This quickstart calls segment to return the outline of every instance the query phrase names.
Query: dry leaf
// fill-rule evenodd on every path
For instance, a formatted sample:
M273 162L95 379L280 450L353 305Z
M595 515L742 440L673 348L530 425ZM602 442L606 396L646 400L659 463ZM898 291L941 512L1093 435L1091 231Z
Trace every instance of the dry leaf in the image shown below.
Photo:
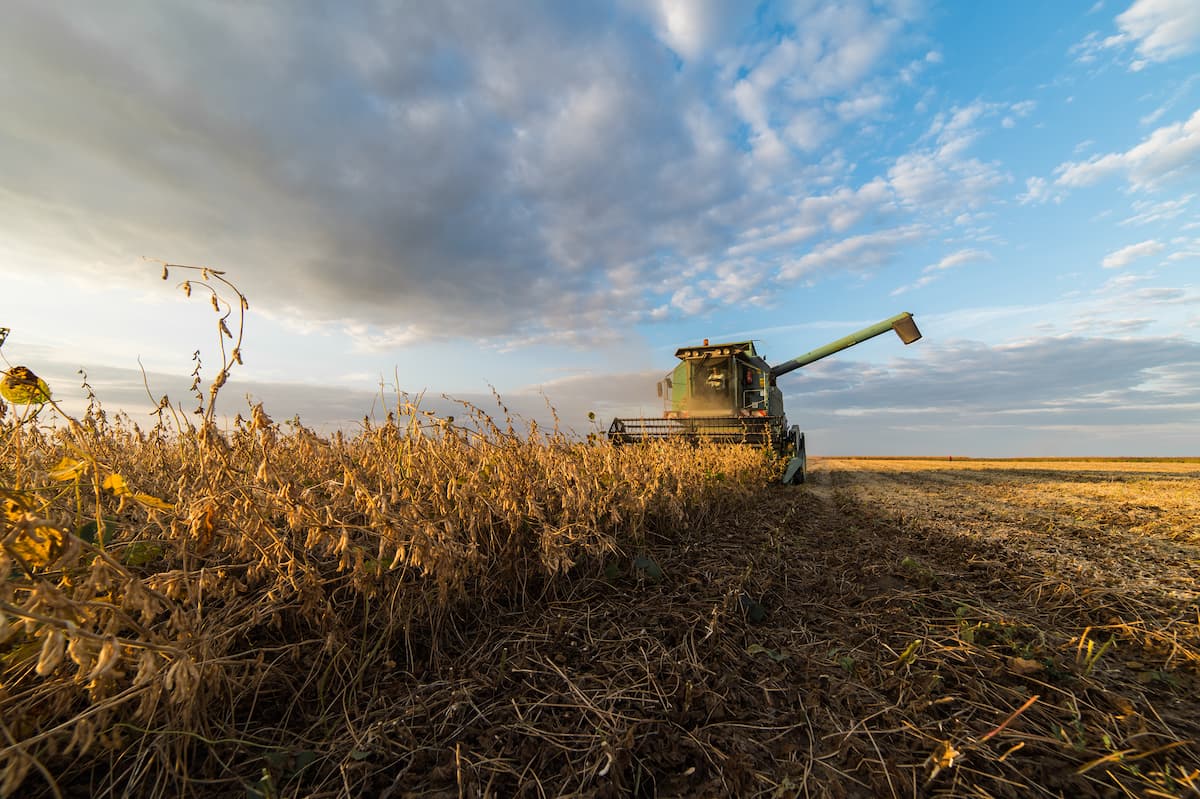
M174 510L174 505L151 495L140 493L135 493L131 495L133 499L143 505L157 510L168 511Z
M1038 673L1045 669L1044 664L1039 661L1020 657L1010 657L1008 660L1008 666L1011 671L1017 674L1024 675L1030 675Z
M937 770L949 768L953 765L955 760L961 753L948 740L940 743L938 747L930 757L930 761Z

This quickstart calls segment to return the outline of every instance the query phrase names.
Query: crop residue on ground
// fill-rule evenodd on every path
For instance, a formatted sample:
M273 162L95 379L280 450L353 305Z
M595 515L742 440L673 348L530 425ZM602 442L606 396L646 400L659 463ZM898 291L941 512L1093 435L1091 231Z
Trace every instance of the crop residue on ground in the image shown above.
M434 419L419 439L391 424L342 440L280 430L265 416L224 437L181 441L95 428L86 460L42 432L22 439L20 489L10 488L5 543L28 561L5 563L1 758L10 795L101 794L272 796L556 796L560 795L981 796L1185 795L1200 788L1200 490L1200 465L1184 463L1014 463L815 459L805 487L772 485L769 460L740 449L633 449L454 432ZM55 525L66 534L52 565L38 568L26 534Z

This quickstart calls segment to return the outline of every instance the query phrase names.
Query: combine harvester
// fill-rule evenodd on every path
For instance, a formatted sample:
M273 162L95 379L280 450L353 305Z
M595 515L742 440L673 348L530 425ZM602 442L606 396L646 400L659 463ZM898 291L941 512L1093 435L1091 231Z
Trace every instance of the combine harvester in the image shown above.
M711 345L706 338L702 346L681 347L674 355L682 362L657 385L659 395L668 405L661 418L614 418L607 435L614 445L673 438L695 441L704 440L769 447L790 458L782 479L785 484L804 483L806 468L805 438L798 426L789 426L783 407L783 393L777 386L777 378L893 329L907 346L922 337L910 312L895 316L773 367L757 354L752 340Z

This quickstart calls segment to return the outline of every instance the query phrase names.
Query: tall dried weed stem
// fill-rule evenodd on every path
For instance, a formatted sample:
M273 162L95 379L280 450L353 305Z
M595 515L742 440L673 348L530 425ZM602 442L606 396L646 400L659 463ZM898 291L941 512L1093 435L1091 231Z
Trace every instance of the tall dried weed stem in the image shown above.
M245 312L247 300L217 272L202 269L183 289L207 291L219 316L223 363L205 392L196 371L197 412L189 416L163 397L154 427L146 430L122 414L111 420L95 399L78 420L53 407L58 422L12 409L0 422L0 498L4 502L0 584L0 797L30 793L163 796L246 792L247 776L223 758L231 751L293 751L297 702L335 715L373 672L401 669L420 671L465 616L534 599L571 570L593 569L612 553L632 554L647 534L673 535L734 509L773 472L765 454L741 449L661 445L620 449L530 427L523 435L467 405L461 420L437 417L404 395L382 425L365 422L358 434L323 437L298 424L279 426L259 404L225 430L218 429L215 408L219 391L241 357L241 325L235 337L226 321Z

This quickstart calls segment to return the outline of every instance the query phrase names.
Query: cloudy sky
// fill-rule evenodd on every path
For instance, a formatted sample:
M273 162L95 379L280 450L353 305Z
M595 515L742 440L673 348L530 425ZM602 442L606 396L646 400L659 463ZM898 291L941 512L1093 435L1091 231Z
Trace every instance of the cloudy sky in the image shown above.
M220 405L229 414L262 399L273 416L329 427L378 413L396 389L485 401L494 386L515 410L536 417L550 400L567 426L587 430L587 412L658 415L654 384L686 342L754 338L774 363L903 310L914 312L926 338L909 348L886 336L784 378L789 417L806 429L813 454L1200 455L1200 4L1193 0L973 3L891 0L515 2L239 3L131 2L101 5L10 1L0 35L0 325L13 329L0 354L43 375L69 407L79 408L81 366L108 407L142 418L154 406L141 382L185 405L194 350L216 371L214 315L201 296L190 300L145 257L224 269L250 299L243 360Z

